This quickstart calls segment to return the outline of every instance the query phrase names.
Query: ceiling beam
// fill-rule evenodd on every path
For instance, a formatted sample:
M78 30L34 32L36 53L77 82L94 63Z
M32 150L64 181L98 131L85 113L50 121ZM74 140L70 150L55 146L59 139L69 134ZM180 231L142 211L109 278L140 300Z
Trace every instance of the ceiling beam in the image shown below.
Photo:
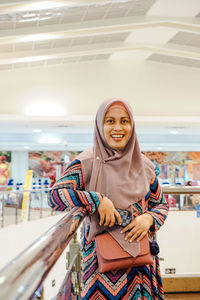
M122 2L122 0L74 0L68 1L70 0L55 0L51 1L43 0L30 0L26 1L22 0L0 0L0 13L3 14L8 14L26 11L30 11L37 10L37 4L44 3L46 2L46 7L43 9L50 9L54 7L76 7L92 5L96 5L100 4L100 5L113 3Z
M48 59L61 58L68 58L92 55L106 54L113 53L139 50L148 51L151 53L157 53L167 55L175 56L184 58L188 58L200 60L200 53L198 49L190 47L171 44L164 45L160 44L138 44L140 43L132 44L134 43L128 44L113 42L114 43L103 44L93 44L89 45L77 46L69 48L64 47L62 48L37 50L21 52L10 53L6 53L0 54L0 64L10 64L15 63L22 62L21 59L28 57L44 56L44 60Z
M50 34L60 36L61 38L72 37L79 37L95 35L108 34L133 31L138 29L142 29L156 27L163 27L174 28L178 30L186 31L196 33L200 33L200 22L199 24L195 22L194 18L171 18L149 17L136 17L132 18L124 18L108 20L96 21L81 22L73 24L65 24L46 26L37 27L33 27L11 30L6 30L0 31L0 43L10 43L14 41L33 34Z

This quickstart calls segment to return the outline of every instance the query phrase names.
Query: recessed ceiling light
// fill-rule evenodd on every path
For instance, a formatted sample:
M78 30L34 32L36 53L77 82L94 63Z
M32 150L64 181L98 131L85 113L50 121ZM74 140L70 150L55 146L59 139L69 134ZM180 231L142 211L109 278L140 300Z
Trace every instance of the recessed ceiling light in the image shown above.
M28 19L23 19L19 20L19 23L30 22L39 20L38 19L38 17L34 17L36 18L28 18L30 19L26 18Z
M55 37L55 36L48 34L36 34L34 35L29 35L26 37L22 38L17 41L22 42L29 42L38 41L47 40L54 39Z
M24 13L22 17L25 18L32 18L36 16L36 14L34 13L25 13L25 15Z
M25 114L31 116L45 116L47 117L52 116L50 117L65 116L66 114L65 109L58 105L59 104L51 103L47 100L42 99L39 103L38 101L29 105L25 111Z
M41 129L33 129L32 132L38 133L42 131Z
M19 63L24 62L33 62L45 60L47 57L48 56L33 56L31 57L24 57L16 60L16 62L21 62Z
M67 4L63 3L54 1L40 1L42 2L38 2L26 5L26 8L30 10L37 10L50 9L64 6Z
M171 129L170 134L178 134L180 132L177 130L172 130Z
M41 18L40 17L40 21L44 21L45 20L51 19L51 16L46 16Z
M39 143L46 144L59 144L60 142L60 140L56 137L49 136L45 136L39 139Z

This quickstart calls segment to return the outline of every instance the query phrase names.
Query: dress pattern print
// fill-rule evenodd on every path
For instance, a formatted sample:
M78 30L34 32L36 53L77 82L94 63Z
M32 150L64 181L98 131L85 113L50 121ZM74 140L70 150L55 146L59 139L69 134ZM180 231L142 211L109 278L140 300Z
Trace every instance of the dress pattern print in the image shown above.
M86 223L84 230L82 245L83 260L82 277L83 288L81 296L81 300L92 300L97 299L102 300L106 299L113 300L160 300L164 299L164 292L163 290L158 256L154 256L154 264L114 271L99 273L95 245L94 241L88 242L89 227ZM93 214L97 209L103 197L100 193L91 191L85 191L81 163L79 160L74 160L68 167L62 176L54 185L48 195L48 202L51 208L61 211L65 210L69 211L76 206L80 207L74 218L77 219L87 214ZM150 228L150 236L154 239L155 233L163 225L168 213L168 205L161 191L156 174L150 184L149 191L145 197L146 213L150 214L154 220L154 226ZM133 216L135 217L142 214L142 208L141 201L132 205Z

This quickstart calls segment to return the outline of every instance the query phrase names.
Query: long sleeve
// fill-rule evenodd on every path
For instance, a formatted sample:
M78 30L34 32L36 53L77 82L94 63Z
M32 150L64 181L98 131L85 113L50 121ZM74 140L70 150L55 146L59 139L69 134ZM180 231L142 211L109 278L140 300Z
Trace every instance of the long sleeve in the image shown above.
M70 164L61 177L52 187L48 194L48 203L50 207L56 210L61 211L67 210L68 211L75 207L75 206L80 207L79 212L80 216L86 213L93 214L98 207L103 197L100 193L91 191L84 191L84 182L83 178L81 162L79 160L75 160ZM77 216L78 218L78 213Z
M152 216L154 220L154 225L152 229L154 228L155 231L159 230L162 225L163 225L165 220L167 217L169 208L167 203L163 194L157 178L155 174L150 184L150 190L148 194L146 195L145 199L148 199L148 206L146 212Z

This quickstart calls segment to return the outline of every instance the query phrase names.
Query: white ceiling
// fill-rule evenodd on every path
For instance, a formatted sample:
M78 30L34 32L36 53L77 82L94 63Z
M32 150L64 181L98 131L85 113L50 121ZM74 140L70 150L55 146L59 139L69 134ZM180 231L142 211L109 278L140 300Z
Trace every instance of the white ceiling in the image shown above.
M148 62L158 65L178 66L192 70L200 70L200 0L135 0L129 1L121 0L117 1L91 0L69 1L65 0L45 1L0 0L0 77L6 72L13 73L15 69L46 68L50 65L55 65L77 64L89 61L93 62L101 60L113 62L117 59L123 59L127 55L137 60ZM48 120L43 118L30 120L28 126L25 118L16 119L11 116L1 116L0 121L1 128L0 133L0 150L8 150L13 149L22 150L24 145L29 146L31 150L46 149L58 150L71 149L80 150L86 148L92 144L92 134L93 116L86 116L79 124L76 119L70 120L66 123L60 119ZM150 119L146 118L136 120L140 142L143 150L179 150L181 144L182 150L200 150L200 119L196 118L170 120L169 118L156 119L152 115ZM38 139L43 134L51 135L55 134L61 140L60 144L39 144ZM36 125L42 129L42 133L29 134ZM176 134L169 134L172 129L180 131ZM193 115L199 116L199 112L194 109ZM64 145L64 140L68 141L68 146Z
M98 0L94 1L68 1L66 0L54 1L14 1L0 1L0 62L1 70L19 68L34 67L39 65L60 64L71 62L75 62L93 60L99 55L106 54L102 59L112 60L112 55L120 51L128 51L136 49L144 49L148 52L149 56L153 53L193 59L200 60L199 46L200 14L200 0L137 0L127 1L123 0L107 1ZM183 44L182 39L176 39L176 43L172 45L174 37L185 35L189 41L195 36L199 43ZM29 57L33 57L40 62L26 62Z

